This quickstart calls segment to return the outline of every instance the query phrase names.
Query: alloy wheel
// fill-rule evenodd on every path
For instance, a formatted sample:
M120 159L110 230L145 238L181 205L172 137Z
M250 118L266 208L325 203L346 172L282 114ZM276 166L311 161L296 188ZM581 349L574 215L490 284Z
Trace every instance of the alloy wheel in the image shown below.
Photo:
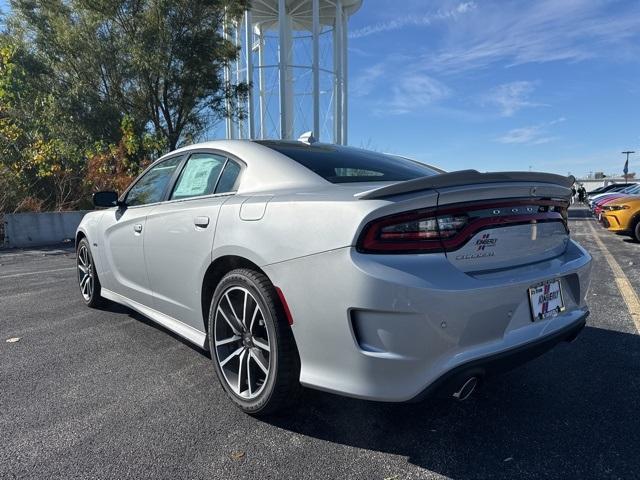
M217 305L214 318L214 341L216 360L227 384L236 395L244 399L254 399L262 393L270 373L272 352L269 335L262 309L254 296L247 288L232 286L221 295Z
M94 277L91 256L86 245L82 244L79 249L77 255L77 261L78 279L82 295L85 301L89 302L93 296L94 288Z

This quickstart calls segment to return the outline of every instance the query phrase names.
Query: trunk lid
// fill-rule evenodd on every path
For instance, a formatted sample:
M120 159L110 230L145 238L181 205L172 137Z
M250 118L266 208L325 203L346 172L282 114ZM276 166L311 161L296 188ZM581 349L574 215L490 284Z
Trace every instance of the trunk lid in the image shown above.
M567 211L573 178L544 173L518 172L481 173L474 171L461 171L402 182L359 193L357 197L363 199L379 199L394 197L401 201L422 195L428 191L437 192L437 205L435 212L441 231L443 226L456 225L457 233L445 232L441 236L442 249L451 263L461 270L467 273L508 268L538 262L559 256L566 250L569 239L567 224Z
M471 184L439 189L437 213L439 217L455 212L465 212L468 217L467 225L455 242L444 240L446 254L449 261L462 271L472 272L508 268L541 261L556 257L564 253L570 238L567 226L567 213L570 191L566 184L536 182L512 182Z

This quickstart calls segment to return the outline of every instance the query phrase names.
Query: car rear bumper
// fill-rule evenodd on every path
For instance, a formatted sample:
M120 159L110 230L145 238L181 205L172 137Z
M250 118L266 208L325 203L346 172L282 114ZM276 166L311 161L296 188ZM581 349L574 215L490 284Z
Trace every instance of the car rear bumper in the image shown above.
M576 338L586 325L586 319L590 312L586 313L573 323L553 333L539 339L514 348L464 363L442 375L412 400L418 402L434 395L452 395L466 379L471 377L484 378L509 371L534 359L547 352L561 342L571 342Z
M545 341L583 322L588 310L585 300L590 280L591 256L581 247L571 240L564 254L548 260L514 268L473 274L460 271L442 254L408 255L362 255L352 248L344 248L270 265L263 266L264 271L283 292L294 319L293 329L301 360L301 384L354 397L383 401L409 401L461 366ZM533 322L527 289L545 280L560 279L566 309L554 318Z

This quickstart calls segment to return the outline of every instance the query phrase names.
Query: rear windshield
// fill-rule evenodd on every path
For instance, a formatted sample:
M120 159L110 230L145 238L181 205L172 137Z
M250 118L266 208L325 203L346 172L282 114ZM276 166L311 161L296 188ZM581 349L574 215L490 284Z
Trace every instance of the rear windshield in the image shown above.
M428 176L432 176L442 172L423 164L400 157L354 148L323 144L308 145L296 142L260 141L259 143L287 156L332 183L371 182L380 182L403 181Z

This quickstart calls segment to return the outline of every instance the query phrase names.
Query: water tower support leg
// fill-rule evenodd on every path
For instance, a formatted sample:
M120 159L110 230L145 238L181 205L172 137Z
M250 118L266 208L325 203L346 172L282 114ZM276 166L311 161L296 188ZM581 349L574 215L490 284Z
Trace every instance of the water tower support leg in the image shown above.
M279 22L279 32L280 52L279 56L280 94L280 127L281 139L293 139L293 134L292 130L293 122L293 86L292 77L289 64L291 60L292 40L291 25L287 13L285 0L279 0L278 16Z
M223 77L225 86L229 85L231 78L230 65L226 63L223 69ZM230 41L229 28L228 18L226 14L225 14L223 22L223 36L226 41ZM230 139L232 135L232 131L233 127L231 118L228 115L225 120L226 130L226 138ZM228 114L230 110L230 103L228 99L225 102L225 109Z
M342 145L348 145L348 80L349 76L348 67L348 19L347 15L344 15L343 22L343 42L342 46L343 58L343 80L342 85L343 89L342 98L343 108L342 129Z
M237 118L233 132L232 138L237 139L243 139L243 123L241 119ZM240 63L242 58L241 54L236 57L236 61L234 62L235 74L235 81L236 85L239 85L241 81L241 72L240 74L241 67ZM241 45L240 36L240 25L239 20L234 23L234 42L236 49L240 49Z
M316 140L320 140L320 82L319 59L319 49L320 21L319 0L312 0L312 38L313 86L312 94L313 98L313 133Z
M258 60L259 74L259 90L260 130L260 139L266 139L266 127L265 123L266 115L266 101L265 82L264 59L264 51L265 45L263 28L259 26Z
M247 11L245 14L244 24L245 34L245 55L246 81L250 87L248 91L247 102L248 139L255 139L255 130L254 107L253 90L252 86L253 78L253 37L251 12Z
M337 144L343 144L342 134L343 106L343 44L343 13L341 0L336 0L336 15L333 34L334 52L335 89L334 110L334 119L335 137L334 142Z

